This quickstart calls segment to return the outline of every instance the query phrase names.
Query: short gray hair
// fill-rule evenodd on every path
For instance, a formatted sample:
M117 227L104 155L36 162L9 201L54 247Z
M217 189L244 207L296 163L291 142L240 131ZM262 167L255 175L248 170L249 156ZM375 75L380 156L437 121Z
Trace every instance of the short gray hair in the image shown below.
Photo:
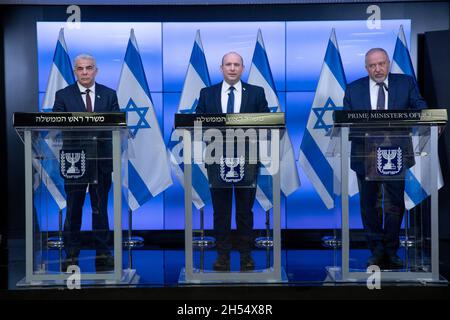
M365 63L366 63L368 55L369 55L375 52L380 52L384 53L388 61L390 60L389 57L389 56L385 49L381 48L371 48L370 51L369 49L365 55Z
M77 55L74 60L74 68L75 68L79 59L84 59L91 60L93 61L95 68L96 66L96 59L91 55L86 53L82 53L82 54Z

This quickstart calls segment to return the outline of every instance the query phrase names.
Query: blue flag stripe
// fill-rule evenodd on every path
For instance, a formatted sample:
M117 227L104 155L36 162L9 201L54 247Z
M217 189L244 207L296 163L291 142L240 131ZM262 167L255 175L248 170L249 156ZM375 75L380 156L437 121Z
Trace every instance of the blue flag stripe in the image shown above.
M190 63L196 71L206 86L210 86L211 84L209 73L207 68L206 59L204 55L204 53L196 42L195 41L192 51L191 56Z
M259 42L260 41L256 41L255 49L252 62L254 63L257 68L274 92L276 92L275 87L275 86L269 64L268 63L268 58L266 52Z
M192 185L194 189L205 204L209 202L211 202L211 195L210 193L208 181L198 165L194 164L192 166ZM184 165L183 168L184 170Z
M42 155L45 160L42 160L41 163L42 167L43 167L48 175L52 180L54 184L57 188L61 195L64 195L64 181L59 172L60 164L58 160L59 155L55 156L49 146L44 140L40 138L38 142L39 153ZM45 134L42 135L45 136Z
M197 164L192 164L192 186L193 188L197 193L201 199L205 204L209 202L211 202L211 196L209 188L209 183L207 179ZM178 165L181 170L182 170L184 176L184 164L182 163Z
M405 185L405 191L410 199L416 204L420 203L421 202L427 197L427 193L426 192L422 187L420 183L411 172L409 169L406 174L406 179L407 183Z
M74 83L75 79L73 74L73 70L71 64L70 59L68 55L62 46L61 42L59 40L57 43L53 60L55 65L58 69L65 80L69 85Z
M196 191L200 198L205 204L211 201L211 197L209 187L209 183L206 177L203 173L200 168L197 164L192 164L192 185L195 191ZM169 141L168 145L167 145L171 153L173 149L177 144L178 142L173 141ZM184 176L184 163L180 163L178 165Z
M393 59L405 74L413 77L416 82L416 79L414 71L411 62L408 50L398 36L396 43Z
M129 40L124 61L128 66L128 67L142 88L147 95L151 102L153 103L151 97L149 88L146 79L145 73L142 62L140 54L130 40Z
M345 91L346 87L346 83L347 83L341 59L339 52L331 40L328 42L328 46L326 51L326 55L324 60L334 76L337 80L344 91Z
M261 190L269 201L272 203L273 201L273 195L272 180L272 176L268 175L258 175L257 179L257 183Z
M146 202L153 198L145 183L142 179L137 171L131 162L129 161L128 171L129 179L128 178L129 184L128 188L131 192L136 200L141 207Z
M305 130L303 139L300 147L311 166L322 183L330 196L332 198L334 194L333 187L333 170L313 138L310 134L309 130Z

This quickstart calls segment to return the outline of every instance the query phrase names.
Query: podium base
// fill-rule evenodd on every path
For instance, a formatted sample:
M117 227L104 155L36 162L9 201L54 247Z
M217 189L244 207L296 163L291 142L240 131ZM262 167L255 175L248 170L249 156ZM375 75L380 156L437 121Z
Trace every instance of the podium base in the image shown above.
M132 237L127 238L123 241L123 245L125 248L134 249L140 248L144 246L144 239L141 237L134 236Z
M281 267L280 277L274 276L272 268L266 269L256 270L249 272L230 271L230 272L202 271L198 269L194 269L195 276L194 279L186 279L186 271L183 267L180 273L178 283L181 284L199 284L203 283L208 284L229 284L246 283L248 284L253 283L257 284L264 283L288 283L288 278L283 267Z
M258 237L260 238L256 238L255 242L255 246L258 248L268 248L273 247L274 243L273 238L271 237Z
M425 272L413 272L401 269L399 270L382 270L379 274L379 279L381 283L399 284L410 284L414 283L418 285L448 285L448 281L443 277L439 275L439 279L434 279L431 273ZM346 277L343 276L341 267L331 266L326 267L327 277L325 283L330 282L346 284L352 283L356 284L367 285L368 280L372 284L375 273L371 272L368 273L363 270L354 270L350 269Z
M194 237L192 241L192 245L195 247L204 248L211 248L215 246L215 238L211 237Z
M122 272L122 276L119 281L113 280L89 279L83 279L83 277L92 277L100 274L80 274L80 287L83 288L83 286L99 286L106 287L120 285L127 285L138 284L140 278L135 269L124 269ZM27 282L25 277L15 285L20 288L34 288L38 289L42 287L68 287L68 277L71 276L70 274L56 273L49 276L61 275L61 279L49 279L34 281Z
M62 237L49 237L47 241L47 247L50 249L59 249L64 248L64 241Z

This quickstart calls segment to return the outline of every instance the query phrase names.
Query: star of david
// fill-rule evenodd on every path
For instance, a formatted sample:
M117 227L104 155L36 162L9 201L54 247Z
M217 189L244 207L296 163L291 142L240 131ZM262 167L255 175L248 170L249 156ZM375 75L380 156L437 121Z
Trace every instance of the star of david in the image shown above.
M332 127L332 124L327 124L324 119L325 113L328 112L342 109L342 107L336 106L332 100L331 98L328 98L324 106L323 107L319 107L313 108L312 109L315 114L317 118L317 120L315 124L314 125L314 129L322 129L326 131L324 132L328 132Z
M136 136L137 132L141 129L151 128L145 117L149 109L149 107L138 107L135 103L131 97L127 105L124 109L127 113L127 119L130 112L134 112L138 115L139 119L136 124L129 124L128 122L128 127L131 131L132 136Z

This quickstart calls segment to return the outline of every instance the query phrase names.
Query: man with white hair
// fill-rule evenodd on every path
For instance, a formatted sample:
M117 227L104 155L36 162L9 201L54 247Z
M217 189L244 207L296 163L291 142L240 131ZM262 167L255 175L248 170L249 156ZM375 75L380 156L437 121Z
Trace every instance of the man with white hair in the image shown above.
M92 163L92 167L87 169L88 175L94 178L78 183L66 180L64 186L66 194L67 206L66 217L64 225L64 243L66 255L66 261L63 265L63 271L66 271L69 265L78 265L78 259L81 244L80 233L82 218L82 209L84 204L87 186L89 190L92 210L92 226L95 237L96 259L96 272L111 271L114 265L114 261L108 246L109 228L107 208L108 202L108 194L112 183L111 138L110 134L94 132L72 132L67 134L69 139L64 139L63 148L69 147L78 148L85 146L89 149L96 149L95 157L100 160L87 160L88 167ZM120 112L117 96L115 91L94 81L98 71L94 57L88 54L79 54L74 61L74 71L77 79L76 83L56 92L53 112ZM95 147L92 148L92 141L95 141ZM93 137L97 139L88 139Z
M372 255L367 261L367 265L377 265L383 268L396 269L403 267L403 261L398 257L397 253L399 246L399 235L405 207L404 198L405 182L404 178L385 180L366 179L368 173L367 158L361 156L367 153L365 141L360 134L351 139L352 144L351 155L351 167L357 174L360 197L360 209L364 228ZM420 94L414 79L408 75L390 73L390 61L387 52L381 48L372 48L365 54L365 66L368 76L358 79L347 86L343 102L344 110L403 110L407 109L416 110L427 108L427 104ZM414 166L414 157L411 157L412 151L411 139L395 138L395 131L400 138L405 132L398 129L386 129L386 135L390 137L391 144L401 147L405 155L403 163L403 170ZM379 196L381 192L383 196L383 206L379 202Z

